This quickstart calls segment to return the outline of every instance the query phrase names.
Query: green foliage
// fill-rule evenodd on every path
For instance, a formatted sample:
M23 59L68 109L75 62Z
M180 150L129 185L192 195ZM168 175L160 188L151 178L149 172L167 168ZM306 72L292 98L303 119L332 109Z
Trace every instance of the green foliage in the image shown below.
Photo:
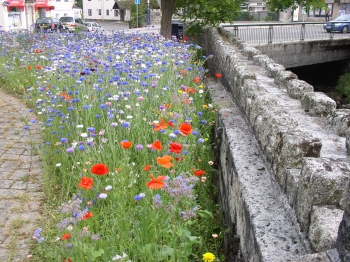
M336 86L336 90L345 97L348 102L350 102L350 73L345 73L344 75L340 76L338 82Z
M232 22L234 16L238 14L241 9L241 5L246 1L242 0L223 0L219 1L215 0L176 0L175 14L180 16L182 20L186 21L188 24L186 31L189 35L196 35L202 31L203 27L208 26L217 26L221 23L226 22Z
M269 13L264 19L264 21L274 21L275 20L274 15L273 13Z
M266 3L266 7L271 11L278 12L283 11L289 8L295 9L299 6L305 6L308 11L312 5L315 8L325 8L326 6L324 0L264 0Z

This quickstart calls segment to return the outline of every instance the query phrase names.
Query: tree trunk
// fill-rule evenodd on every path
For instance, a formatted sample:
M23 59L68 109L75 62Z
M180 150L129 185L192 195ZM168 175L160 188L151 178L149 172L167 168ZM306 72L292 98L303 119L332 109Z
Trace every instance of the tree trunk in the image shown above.
M171 26L172 16L174 11L175 5L176 0L161 0L161 8L162 12L161 23L161 28L160 32L163 37L170 39L171 37Z

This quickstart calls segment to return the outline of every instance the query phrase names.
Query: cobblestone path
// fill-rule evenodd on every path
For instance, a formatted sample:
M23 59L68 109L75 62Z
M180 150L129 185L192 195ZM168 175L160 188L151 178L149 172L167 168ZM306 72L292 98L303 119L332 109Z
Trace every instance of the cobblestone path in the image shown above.
M4 262L15 261L30 261L29 245L35 241L32 237L34 231L38 226L41 210L41 201L43 197L42 188L42 173L41 160L37 150L41 138L39 134L39 128L38 124L31 124L28 130L23 129L35 116L21 101L6 93L0 89L0 261Z

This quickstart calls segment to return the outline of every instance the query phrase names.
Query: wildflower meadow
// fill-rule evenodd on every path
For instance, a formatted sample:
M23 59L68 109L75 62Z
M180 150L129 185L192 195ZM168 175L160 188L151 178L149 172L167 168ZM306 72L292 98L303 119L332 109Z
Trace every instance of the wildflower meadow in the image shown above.
M0 33L0 86L13 94L17 94L30 106L31 118L23 120L23 129L40 128L43 142L34 146L42 158L44 169L44 191L45 195L42 221L32 238L32 261L131 261L135 262L172 261L225 261L220 248L223 236L220 220L220 211L215 203L216 191L212 181L214 158L212 151L212 130L218 109L211 103L202 79L210 73L204 67L205 61L211 58L203 56L200 46L190 42L180 42L175 39L167 40L154 33L130 33L121 31L96 34L58 34Z

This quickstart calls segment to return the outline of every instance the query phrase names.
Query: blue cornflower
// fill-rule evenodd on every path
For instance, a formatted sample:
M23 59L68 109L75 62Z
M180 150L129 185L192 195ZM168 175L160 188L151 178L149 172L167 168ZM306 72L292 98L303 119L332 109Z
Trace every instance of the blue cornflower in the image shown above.
M130 123L129 122L125 122L121 125L125 128L126 128L130 127Z
M139 195L135 195L137 196L134 196L134 200L137 201L141 200L143 198Z

